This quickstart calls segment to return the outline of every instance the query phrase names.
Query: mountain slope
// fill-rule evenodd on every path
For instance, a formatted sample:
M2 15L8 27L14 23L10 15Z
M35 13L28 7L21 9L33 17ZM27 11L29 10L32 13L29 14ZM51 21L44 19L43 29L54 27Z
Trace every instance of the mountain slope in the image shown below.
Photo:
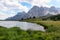
M37 17L35 18L42 16L44 16L44 8L42 7L33 6L35 7L31 8L32 9L28 11L28 13L30 16L31 17Z
M5 19L8 20L19 20L28 18L28 14L24 12L19 12L18 14L12 17Z
M56 15L48 17L48 19L55 20L55 21L60 20L60 14Z
M36 6L32 7L27 13L24 12L20 12L16 15L12 17L5 19L8 20L22 20L28 18L37 18L42 17L40 18L45 18L50 16L51 18L52 15L59 14L60 12L58 8L56 8L53 6L49 8L45 7L41 7Z

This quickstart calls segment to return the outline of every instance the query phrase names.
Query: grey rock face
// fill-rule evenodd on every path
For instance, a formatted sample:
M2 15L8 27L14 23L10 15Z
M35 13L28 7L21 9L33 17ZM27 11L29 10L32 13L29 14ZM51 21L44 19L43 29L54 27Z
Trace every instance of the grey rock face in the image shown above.
M36 17L36 18L44 15L44 8L43 7L39 7L35 6L30 10L29 9L28 13L30 16L31 17Z
M12 17L5 19L8 20L20 20L23 19L21 20L28 18L28 14L24 12L19 12L18 14Z
M49 10L51 12L58 13L57 7L56 9L53 5Z
M31 8L32 9L27 12L29 13L21 12L20 12L16 15L12 17L5 19L8 20L19 20L28 18L32 18L36 17L37 18L43 16L51 16L53 13L56 14L60 13L60 9L58 8L56 8L53 6L49 8L45 7L41 7L35 6Z

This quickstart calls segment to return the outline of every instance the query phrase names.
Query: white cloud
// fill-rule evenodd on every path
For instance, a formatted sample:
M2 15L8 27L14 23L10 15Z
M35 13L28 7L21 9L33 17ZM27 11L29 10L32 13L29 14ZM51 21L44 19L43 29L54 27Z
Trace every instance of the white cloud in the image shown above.
M4 19L8 17L10 17L14 15L18 12L22 10L26 12L28 11L28 8L25 6L21 5L18 1L19 0L0 0L0 19Z
M53 0L22 0L24 1L20 0L20 2L25 2L29 3L33 6L40 6L51 7L47 4Z
M40 6L44 6L49 7L48 4L48 3L52 1L50 0L40 0L36 1L38 0L33 0L32 3L32 5Z
M4 14L0 14L0 19L3 20L8 17Z
M0 2L0 10L7 11L8 8L3 5L4 4Z
M33 6L44 6L49 7L48 3L52 1L50 0L0 0L0 18L4 18L2 19L15 15L14 13L24 10L26 12L29 10L28 7L24 6L20 3L18 2L26 2L32 5Z
M4 1L6 5L13 9L19 9L17 10L23 9L21 10L27 11L29 9L25 6L23 6L17 1L19 0L12 0L12 3L11 0L9 1L10 0L6 0ZM25 9L27 10L24 10Z
M60 0L57 0L57 2L60 2Z
M7 18L15 15L15 14L10 13L12 14L7 14L0 12L0 19L3 20Z
M31 0L17 0L20 2L24 2L31 3L33 1Z
M36 1L38 0L33 0L32 4L35 5L40 6L49 7L48 3L52 0L44 0L40 1L42 0Z

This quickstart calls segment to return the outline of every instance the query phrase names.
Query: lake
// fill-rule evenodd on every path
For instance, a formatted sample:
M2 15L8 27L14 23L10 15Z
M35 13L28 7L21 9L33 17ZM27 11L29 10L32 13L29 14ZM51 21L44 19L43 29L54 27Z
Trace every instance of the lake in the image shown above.
M44 27L35 23L24 22L14 21L0 21L0 26L7 27L7 28L16 27L20 27L20 29L25 30L36 30L45 31Z

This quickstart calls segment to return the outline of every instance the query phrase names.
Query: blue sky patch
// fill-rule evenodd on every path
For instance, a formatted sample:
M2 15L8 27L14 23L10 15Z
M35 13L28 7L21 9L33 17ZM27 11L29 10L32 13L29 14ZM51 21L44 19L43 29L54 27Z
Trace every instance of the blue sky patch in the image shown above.
M20 3L24 6L28 6L26 7L31 8L32 5L28 3L24 2L22 2Z

